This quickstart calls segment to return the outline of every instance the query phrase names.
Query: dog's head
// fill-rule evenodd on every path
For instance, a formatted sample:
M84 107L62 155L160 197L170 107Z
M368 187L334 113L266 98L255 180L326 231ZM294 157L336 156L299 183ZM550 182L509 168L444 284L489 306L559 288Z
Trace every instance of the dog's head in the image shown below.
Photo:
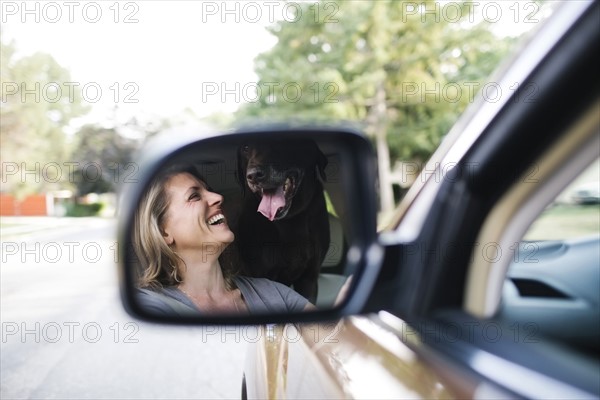
M304 210L317 191L322 191L322 185L320 180L325 181L325 168L328 160L312 140L299 140L277 139L273 140L246 143L238 149L238 178L243 188L248 189L259 199L258 211L271 221L279 220L295 215Z

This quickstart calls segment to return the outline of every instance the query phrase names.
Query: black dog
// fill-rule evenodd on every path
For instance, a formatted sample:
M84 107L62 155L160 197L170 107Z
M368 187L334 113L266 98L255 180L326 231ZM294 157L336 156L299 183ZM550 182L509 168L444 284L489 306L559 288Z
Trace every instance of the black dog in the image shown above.
M268 278L291 286L314 304L317 296L319 270L328 248L330 239L328 215L321 180L325 180L325 168L328 160L312 140L278 139L249 143L240 147L238 153L238 178L244 190L244 201L236 230L236 241L245 271L250 276Z

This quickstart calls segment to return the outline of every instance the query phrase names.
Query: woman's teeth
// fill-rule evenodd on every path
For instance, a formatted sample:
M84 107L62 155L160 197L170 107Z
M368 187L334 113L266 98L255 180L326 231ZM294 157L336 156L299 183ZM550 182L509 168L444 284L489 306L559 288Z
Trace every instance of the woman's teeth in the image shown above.
M210 225L215 225L224 222L225 218L223 214L218 214L208 219L207 222Z

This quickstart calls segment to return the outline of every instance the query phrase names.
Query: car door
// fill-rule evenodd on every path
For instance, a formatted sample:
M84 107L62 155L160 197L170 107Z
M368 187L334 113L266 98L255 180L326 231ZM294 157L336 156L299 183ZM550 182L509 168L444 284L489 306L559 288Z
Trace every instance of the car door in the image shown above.
M600 395L598 349L574 349L574 338L559 340L534 321L516 319L506 311L509 269L516 257L523 256L524 236L531 224L574 178L598 157L599 142L598 83L598 3L573 2L565 4L525 47L504 72L499 85L521 82L521 87L536 87L535 98L527 99L522 89L494 104L479 104L458 122L399 207L398 213L379 238L386 255L364 312L369 314L342 320L330 342L311 347L309 338L287 345L280 371L287 378L277 393L286 397L413 398L459 397L592 398ZM590 309L576 323L597 325L598 303L591 299L587 305ZM598 343L597 329L581 334L589 343ZM597 283L599 269L597 258L588 278ZM598 254L598 242L591 241L591 254Z
M598 79L595 70L600 64L595 50L598 46L598 4L569 3L564 6L524 49L503 77L522 72L524 85L529 84L538 88L535 101L524 102L515 97L486 116L482 109L463 125L454 127L463 131L444 153L438 155L439 171L446 165L453 165L448 174L432 175L398 219L396 228L387 237L389 259L395 251L394 260L385 263L388 284L382 281L384 295L374 292L374 310L384 306L386 296L394 297L394 315L406 321L420 333L420 341L426 344L427 350L450 361L457 370L465 369L476 376L476 390L497 390L513 396L541 398L556 396L570 398L598 396L598 347L582 351L573 349L574 341L585 339L587 343L598 343L598 329L592 329L582 333L579 339L556 340L543 326L532 321L503 317L502 305L508 300L503 297L509 267L522 253L523 238L530 225L585 168L597 159L599 151ZM581 326L597 326L598 304L594 297L588 296L587 306L592 309L575 322ZM593 266L576 279L598 282L598 257ZM590 242L591 254L598 254L598 240ZM549 50L537 60L534 50L545 47ZM549 41L562 30L563 36L553 44ZM532 329L536 329L536 343L531 342ZM555 308L557 318L565 309ZM557 279L557 286L569 284Z

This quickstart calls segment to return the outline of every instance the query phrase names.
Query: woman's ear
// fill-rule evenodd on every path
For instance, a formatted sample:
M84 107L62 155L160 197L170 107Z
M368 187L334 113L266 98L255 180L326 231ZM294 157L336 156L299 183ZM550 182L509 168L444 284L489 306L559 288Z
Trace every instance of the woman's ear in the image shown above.
M163 238L168 246L172 245L174 242L174 238L165 230L161 228L160 230L163 237Z

